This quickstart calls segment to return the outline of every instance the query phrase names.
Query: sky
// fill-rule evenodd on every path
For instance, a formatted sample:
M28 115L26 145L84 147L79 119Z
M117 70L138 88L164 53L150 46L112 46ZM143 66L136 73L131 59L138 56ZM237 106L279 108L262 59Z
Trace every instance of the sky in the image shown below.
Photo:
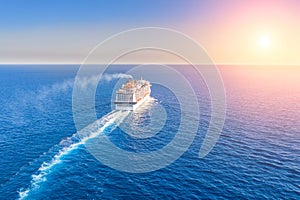
M118 0L88 0L28 0L24 1L18 0L0 0L0 63L4 64L39 63L81 63L84 59L95 46L112 35L128 29L144 27L159 27L173 29L191 37L206 50L208 54L216 64L295 65L300 65L300 58L298 54L300 47L300 1L296 0L253 0L249 1L231 0L176 0ZM150 52L141 52L126 58L119 62L132 63L147 62ZM157 56L153 54L150 59L160 62L169 62L174 63L179 62L171 56Z

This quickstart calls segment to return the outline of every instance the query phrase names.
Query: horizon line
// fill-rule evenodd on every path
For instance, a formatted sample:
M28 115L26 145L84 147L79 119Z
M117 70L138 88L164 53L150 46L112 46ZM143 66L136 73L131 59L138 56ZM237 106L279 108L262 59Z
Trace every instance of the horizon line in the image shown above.
M254 66L300 66L300 64L278 64L252 63L195 63L195 65L221 65L225 66L227 65L231 65ZM184 63L115 63L111 64L105 63L93 63L91 64L85 64L88 65L192 65L194 64ZM7 65L83 65L83 63L0 63L0 66Z

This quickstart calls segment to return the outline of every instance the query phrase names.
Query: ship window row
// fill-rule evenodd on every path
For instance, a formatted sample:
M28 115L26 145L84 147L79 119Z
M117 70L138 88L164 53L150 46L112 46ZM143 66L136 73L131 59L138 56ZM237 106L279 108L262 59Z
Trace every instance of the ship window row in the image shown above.
M128 101L132 100L132 94L125 94L119 93L117 96L117 101Z

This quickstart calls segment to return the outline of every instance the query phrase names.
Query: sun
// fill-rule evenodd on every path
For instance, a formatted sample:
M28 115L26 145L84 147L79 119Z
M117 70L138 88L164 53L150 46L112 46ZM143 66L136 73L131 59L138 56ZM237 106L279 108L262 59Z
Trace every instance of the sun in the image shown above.
M259 38L258 43L260 47L260 48L265 49L269 48L271 45L271 37L268 35L261 35Z

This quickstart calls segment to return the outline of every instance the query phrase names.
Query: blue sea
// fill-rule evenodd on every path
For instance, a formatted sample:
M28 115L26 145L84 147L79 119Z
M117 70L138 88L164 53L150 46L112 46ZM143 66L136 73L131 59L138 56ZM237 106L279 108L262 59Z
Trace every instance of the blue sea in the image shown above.
M281 66L218 66L224 83L227 106L225 123L219 139L210 153L205 158L199 158L198 153L207 131L211 117L211 108L209 91L203 80L198 80L191 66L172 66L184 75L194 89L199 101L201 113L198 131L191 145L179 158L169 165L157 170L141 173L133 173L117 170L96 159L79 136L73 119L72 104L73 83L79 66L75 65L1 65L0 73L0 199L176 199L300 199L300 68ZM109 119L117 119L121 116L114 114L111 104L116 83L125 79L114 74L126 74L134 65L112 65L105 72L109 78L100 81L96 92L95 107L98 123L93 125L102 128L96 132L92 131L94 127L85 129L85 139L89 142L106 135L114 145L121 149L131 152L149 152L159 150L172 141L180 125L180 106L175 94L167 88L158 84L153 84L150 102L138 112L124 114L124 119L116 123L108 123ZM145 134L142 127L149 125L155 116L155 110L162 107L164 107L166 119L159 132L152 137L140 139L138 134ZM124 133L124 122L136 132L131 135ZM185 113L193 123L195 116ZM103 150L107 155L111 152Z

